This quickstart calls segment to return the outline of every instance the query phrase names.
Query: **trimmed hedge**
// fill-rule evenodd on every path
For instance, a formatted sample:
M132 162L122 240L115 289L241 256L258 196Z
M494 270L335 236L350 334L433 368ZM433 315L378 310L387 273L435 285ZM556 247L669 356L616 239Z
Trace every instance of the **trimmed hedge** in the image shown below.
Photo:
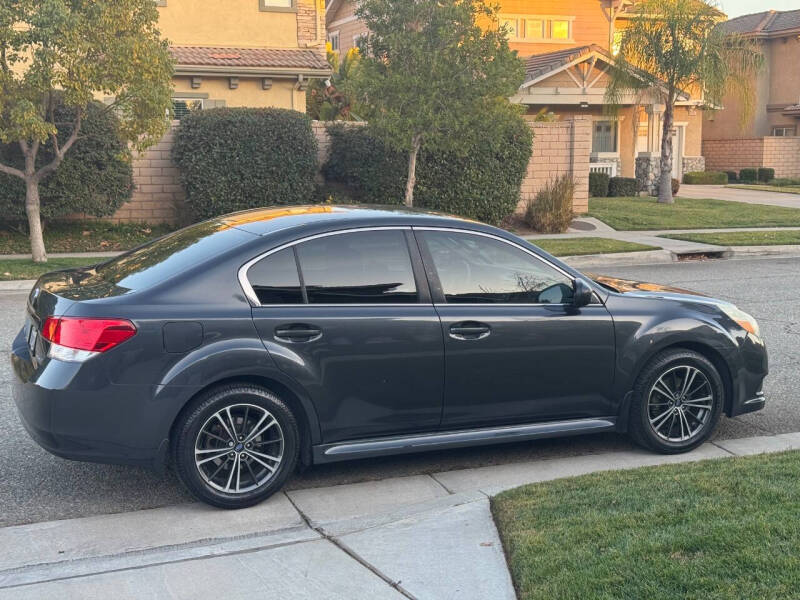
M778 178L771 181L770 184L774 186L782 187L791 186L800 186L800 178Z
M745 182L753 182L757 181L758 176L758 172L757 168L746 168L739 171L739 177L740 181Z
M187 204L197 218L203 219L235 211L264 206L302 204L312 202L315 190L314 180L317 164L317 145L312 131L310 118L300 112L282 109L232 108L219 108L192 113L183 118L176 132L173 154L186 195Z
M638 193L638 182L636 178L612 177L609 181L609 190L608 195L611 197L625 197L636 196Z
M689 172L684 174L683 181L685 184L716 185L723 185L728 183L728 176L726 172L710 171L700 171L698 172Z
M592 197L608 197L609 193L609 185L610 177L607 173L597 172L589 172L589 195Z
M79 139L68 152L57 170L41 182L39 187L42 218L56 218L75 213L84 213L97 217L110 216L124 203L131 198L134 186L131 154L127 145L119 138L119 118L99 103L91 103L82 124ZM25 222L25 185L22 179L0 172L0 220ZM17 168L24 168L24 159L17 143L0 145L0 162ZM63 144L71 132L74 110L61 106L56 108L59 142ZM51 161L54 155L52 143L48 141L40 150L37 159L37 168Z
M498 223L514 211L519 201L520 186L526 171L532 148L532 133L525 121L518 115L499 114L485 120L484 130L474 137L481 141L457 154L424 148L418 157L414 198L415 206L462 216L491 223ZM349 195L359 202L379 204L402 204L407 173L407 154L392 149L372 134L368 126L354 126L330 125L331 147L329 159L323 167L323 174L329 183L346 186Z
M735 171L726 171L726 174L728 179L728 183L733 183L738 181L738 173Z
M766 168L760 167L762 168L758 168L757 174L758 180L762 182L767 183L771 181L775 178L775 169L771 168Z

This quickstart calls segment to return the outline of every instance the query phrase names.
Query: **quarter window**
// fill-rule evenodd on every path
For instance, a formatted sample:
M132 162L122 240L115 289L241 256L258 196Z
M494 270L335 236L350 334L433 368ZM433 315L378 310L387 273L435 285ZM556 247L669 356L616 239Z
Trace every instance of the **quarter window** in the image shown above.
M385 230L381 231L366 231L326 236L298 244L296 250L309 304L348 304L417 303L417 291L405 236L403 230Z
M478 303L562 304L571 302L573 293L571 280L551 266L512 245L493 238L456 232L434 231L424 231L423 236L433 260L447 302L456 304Z
M303 304L303 296L297 268L294 249L290 247L268 256L252 266L247 273L247 277L261 305L288 304Z

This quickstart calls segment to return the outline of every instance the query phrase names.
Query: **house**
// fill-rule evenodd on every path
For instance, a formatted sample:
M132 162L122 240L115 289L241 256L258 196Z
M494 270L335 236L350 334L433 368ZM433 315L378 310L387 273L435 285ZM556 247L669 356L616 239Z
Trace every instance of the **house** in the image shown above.
M775 168L778 177L800 177L800 86L800 10L780 11L771 10L742 16L724 23L726 31L748 37L757 41L765 58L765 64L755 81L756 99L751 118L743 122L742 107L735 97L727 97L724 101L724 110L712 115L703 132L704 149L711 167L720 170L738 170L742 168L763 166Z
M330 70L325 55L324 0L231 0L199 3L195 0L158 0L159 26L163 36L169 40L171 53L175 61L174 90L174 107L178 118L190 111L222 106L278 107L305 111L307 86L310 79L329 77Z
M609 66L614 63L613 49L619 34L631 17L634 1L624 0L500 0L499 20L509 33L509 44L525 62L527 78L511 100L524 106L527 118L534 120L540 113L553 113L551 118L564 121L580 117L591 120L591 137L590 170L606 172L612 176L640 177L649 187L656 180L664 106L655 98L646 95L623 97L621 108L611 117L607 109L605 95ZM687 171L705 170L701 152L703 120L701 95L689 93L680 98L675 111L673 176L679 179ZM354 15L356 0L329 0L326 12L328 39L334 49L344 52L354 45L359 37L367 34L366 28Z

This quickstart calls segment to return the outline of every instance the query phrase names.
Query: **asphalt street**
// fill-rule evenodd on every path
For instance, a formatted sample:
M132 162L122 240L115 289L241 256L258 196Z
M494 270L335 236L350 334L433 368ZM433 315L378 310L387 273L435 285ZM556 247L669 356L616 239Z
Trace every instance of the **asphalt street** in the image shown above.
M800 431L797 385L800 366L800 258L761 258L757 259L681 263L646 266L593 269L603 274L680 286L730 300L757 317L769 349L771 373L766 382L767 407L763 411L733 419L724 418L717 432L717 438L735 438L765 434ZM20 424L10 393L9 382L12 375L8 360L2 360L0 370L0 526L157 507L191 501L169 471L161 477L145 469L72 462L49 455L30 440ZM624 435L603 434L583 437L521 443L381 459L373 459L315 467L293 478L288 485L289 490L454 469L601 452L633 447ZM0 348L6 353L23 320L25 293L0 293Z

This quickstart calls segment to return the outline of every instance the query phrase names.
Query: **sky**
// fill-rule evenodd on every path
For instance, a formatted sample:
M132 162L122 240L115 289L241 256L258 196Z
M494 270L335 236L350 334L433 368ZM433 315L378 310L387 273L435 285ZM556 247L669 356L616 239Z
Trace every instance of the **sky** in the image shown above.
M731 18L752 13L761 12L772 9L780 11L800 9L800 0L717 0L723 11Z

